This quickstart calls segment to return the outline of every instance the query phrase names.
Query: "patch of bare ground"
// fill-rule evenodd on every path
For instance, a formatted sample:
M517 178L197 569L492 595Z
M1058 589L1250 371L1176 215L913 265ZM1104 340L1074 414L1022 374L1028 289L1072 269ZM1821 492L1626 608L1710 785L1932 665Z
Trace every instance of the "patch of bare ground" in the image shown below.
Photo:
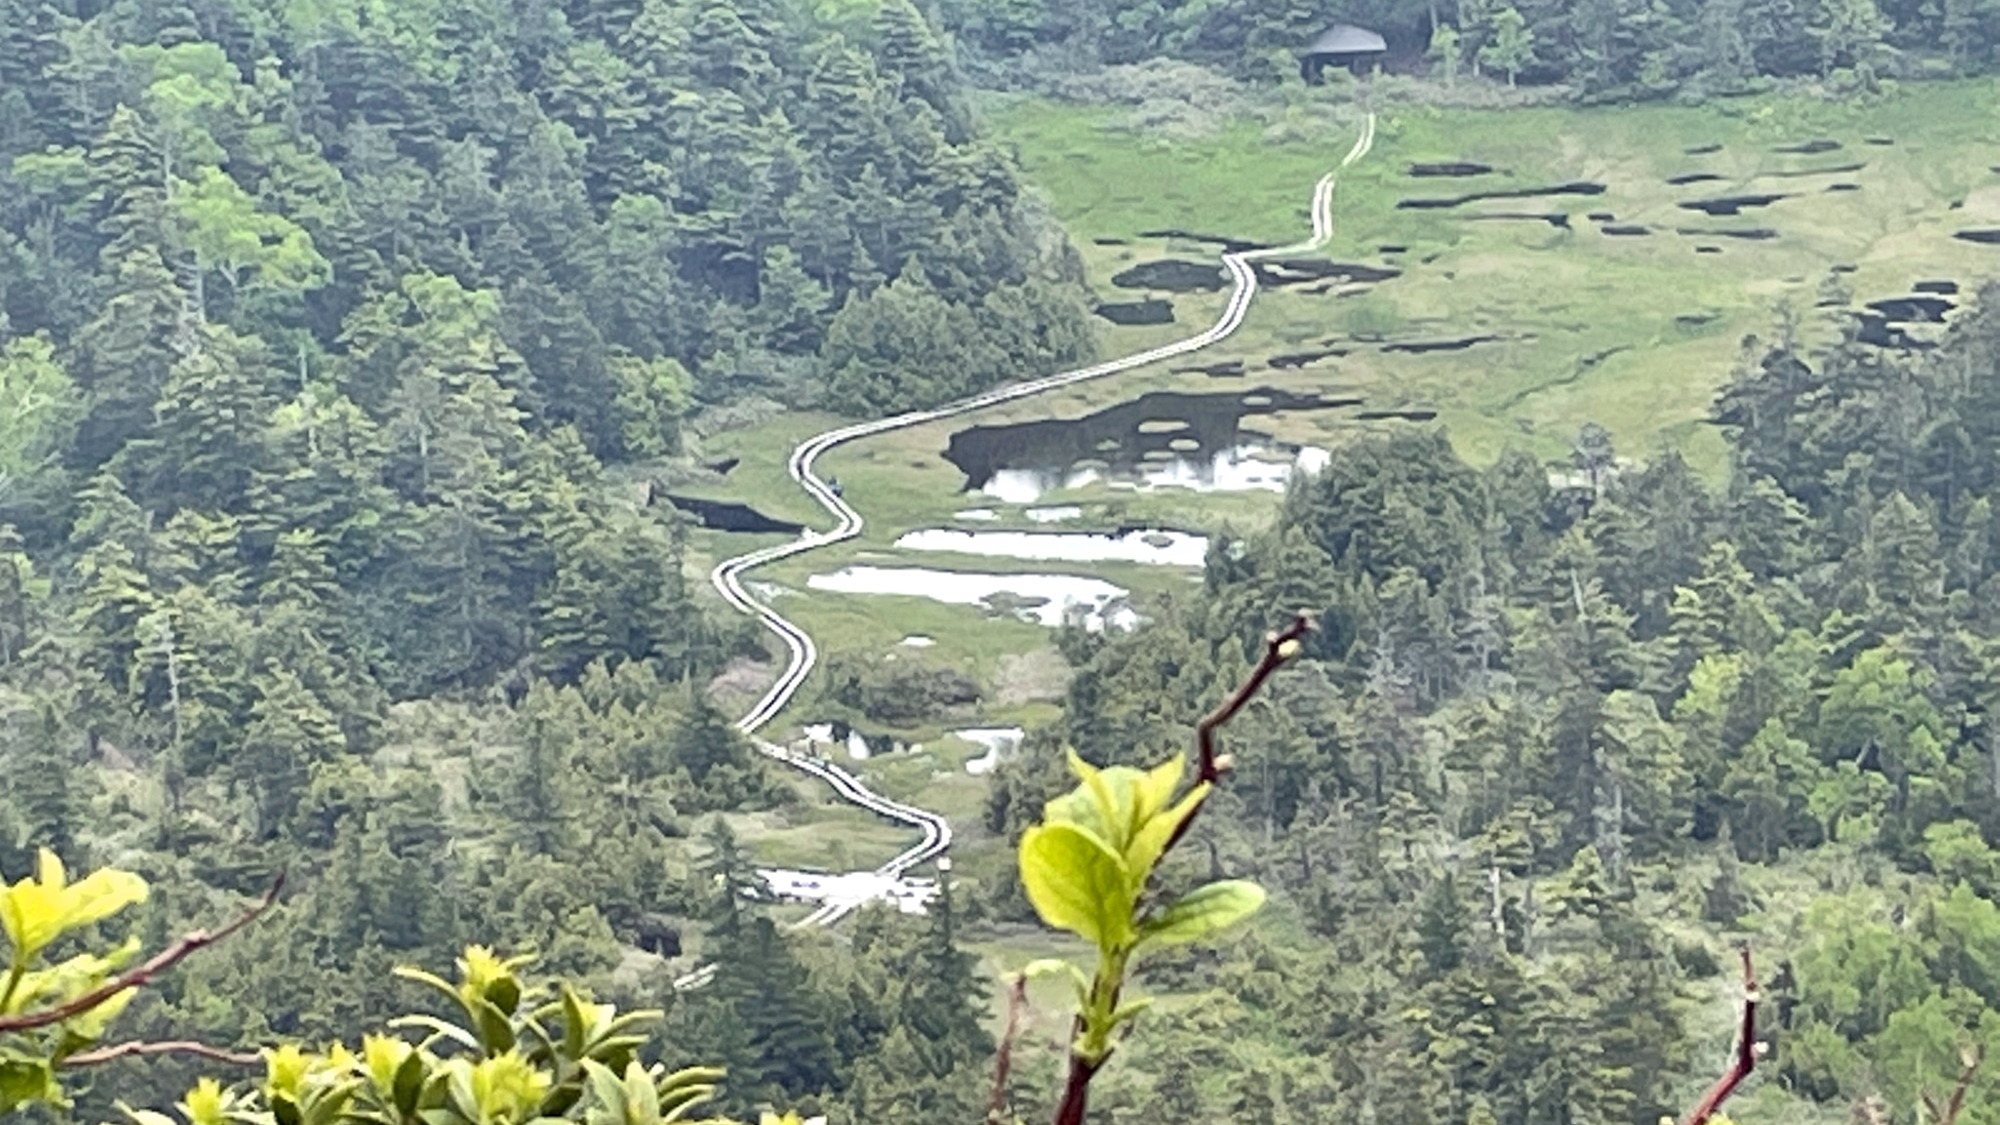
M757 701L775 680L777 671L774 665L744 657L737 657L730 660L719 673L708 682L705 690L710 700L726 714L746 709Z

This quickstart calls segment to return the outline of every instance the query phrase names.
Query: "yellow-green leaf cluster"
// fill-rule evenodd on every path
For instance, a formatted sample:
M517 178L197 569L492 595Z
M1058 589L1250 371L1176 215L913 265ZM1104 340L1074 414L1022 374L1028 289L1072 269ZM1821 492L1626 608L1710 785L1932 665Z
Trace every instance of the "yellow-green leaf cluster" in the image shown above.
M1263 891L1252 884L1231 881L1201 888L1149 918L1135 918L1135 908L1163 852L1206 797L1210 786L1199 782L1174 801L1185 770L1185 756L1177 756L1146 772L1122 766L1098 770L1071 752L1070 765L1082 784L1045 806L1044 822L1027 830L1020 845L1021 875L1028 898L1046 923L1082 936L1104 952L1133 949L1149 941L1168 943L1195 940L1253 912L1263 901Z
M0 891L0 923L10 943L13 965L29 963L65 932L92 925L147 897L148 889L143 879L132 873L109 869L100 870L71 884L61 859L45 848L39 852L36 876L23 879Z
M1071 753L1070 766L1081 782L1075 790L1046 804L1043 822L1026 831L1020 845L1020 872L1026 895L1045 923L1076 934L1097 948L1099 956L1096 974L1089 978L1075 966L1066 966L1076 983L1083 1028L1074 1050L1094 1064L1109 1053L1112 1031L1138 1014L1147 1001L1121 999L1129 959L1148 945L1195 941L1253 913L1264 901L1264 891L1249 882L1225 881L1206 885L1156 911L1139 910L1155 866L1209 793L1209 784L1200 781L1175 800L1186 766L1180 755L1148 771L1119 767L1098 770ZM1039 962L1033 969L1046 972L1052 966Z
M549 1125L577 1120L588 1125L668 1125L693 1121L695 1112L714 1099L722 1071L698 1067L670 1073L635 1058L646 1037L638 1029L659 1019L659 1011L619 1012L614 1005L592 1003L566 984L551 990L526 983L520 975L531 957L503 958L483 947L471 947L459 960L456 982L410 968L397 972L450 998L463 1014L457 1023L417 1014L392 1021L390 1026L425 1033L414 1042L383 1033L364 1037L357 1052L337 1043L320 1053L287 1046L265 1052L265 1076L257 1089L236 1093L204 1079L177 1107L186 1125ZM183 1125L159 1112L122 1107L135 1125Z
M46 848L39 853L34 875L0 887L0 931L7 937L8 953L4 989L0 989L0 1015L19 1016L56 1012L98 990L139 952L139 942L132 937L108 949L81 951L53 964L44 963L44 954L61 939L102 922L147 897L147 883L136 874L107 868L72 882L62 861ZM132 997L130 991L113 994L52 1024L0 1040L0 1114L32 1102L64 1105L62 1090L54 1079L55 1066L65 1057L93 1046Z

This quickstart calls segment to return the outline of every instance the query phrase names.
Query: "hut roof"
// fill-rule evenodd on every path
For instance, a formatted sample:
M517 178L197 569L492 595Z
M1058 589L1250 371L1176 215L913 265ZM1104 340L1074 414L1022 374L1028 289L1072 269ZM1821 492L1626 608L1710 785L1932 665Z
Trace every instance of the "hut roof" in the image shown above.
M1307 55L1341 55L1386 52L1386 42L1382 36L1375 32L1350 25L1335 25L1317 37L1306 51Z

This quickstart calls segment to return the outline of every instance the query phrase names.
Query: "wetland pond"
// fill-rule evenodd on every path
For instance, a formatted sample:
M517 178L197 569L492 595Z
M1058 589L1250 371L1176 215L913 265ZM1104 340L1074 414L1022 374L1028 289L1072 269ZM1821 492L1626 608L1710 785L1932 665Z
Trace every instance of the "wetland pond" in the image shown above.
M990 612L1006 613L1053 629L1072 622L1093 633L1109 628L1128 632L1139 623L1138 613L1125 602L1129 591L1103 580L1085 576L1057 574L999 574L953 571L916 567L883 567L855 565L831 573L810 575L806 584L812 589L851 594L917 596L948 604L986 607Z
M898 538L894 545L900 549L968 554L1036 561L1085 562L1116 561L1198 568L1204 566L1208 538L1183 532L1134 529L1117 534L1008 531L975 531L933 528L910 532Z
M965 488L1008 503L1032 503L1048 491L1099 482L1130 488L1180 487L1203 491L1281 491L1294 471L1316 471L1329 457L1324 448L1286 446L1241 425L1245 418L1294 411L1320 411L1361 406L1361 399L1260 387L1249 391L1217 393L1153 392L1076 419L1046 419L968 428L952 433L944 455L965 475Z
M977 728L949 731L953 737L984 747L985 755L967 761L964 766L966 772L975 776L991 773L998 765L1004 755L1011 756L1022 744L1025 732L1019 727L1001 728Z

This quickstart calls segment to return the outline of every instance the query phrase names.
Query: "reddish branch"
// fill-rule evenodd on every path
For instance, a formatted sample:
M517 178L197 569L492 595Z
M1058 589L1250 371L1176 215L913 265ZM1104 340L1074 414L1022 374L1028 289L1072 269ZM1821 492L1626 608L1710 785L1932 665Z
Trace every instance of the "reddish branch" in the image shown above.
M1744 1001L1741 1024L1731 1065L1682 1121L1681 1125L1704 1125L1712 1120L1723 1104L1753 1071L1760 1052L1755 1036L1755 1012L1759 997L1754 977L1750 950L1746 945L1741 952Z
M188 933L145 962L68 1001L47 1009L0 1017L0 1033L17 1033L60 1023L88 1012L123 992L144 986L197 951L230 937L265 913L275 904L284 884L284 875L280 874L260 901L247 908L225 925L214 931L198 930Z
M1101 1063L1093 1064L1072 1053L1062 1101L1059 1105L1054 1125L1082 1125L1087 1105L1088 1085Z
M1019 1029L1019 1024L1027 1003L1026 984L1027 978L1025 973L1015 975L1008 990L1006 1020L995 1061L994 1074L986 1121L988 1125L1004 1125L1004 1112L1007 1102L1007 1089L1010 1076L1012 1056Z
M1216 784L1230 763L1216 753L1216 735L1257 693L1273 673L1296 652L1296 643L1313 627L1309 616L1301 612L1284 630L1267 632L1262 658L1234 692L1195 725L1198 756L1196 784ZM1104 1061L1090 1062L1072 1051L1064 1093L1055 1117L1055 1125L1083 1125L1090 1082ZM1205 798L1178 826L1161 853L1162 858L1182 840L1205 804ZM1082 1020L1079 1014L1074 1034L1081 1035Z
M1266 633L1263 657L1243 682L1221 705L1197 722L1196 734L1199 757L1197 782L1214 783L1224 770L1219 766L1215 747L1215 732L1231 720L1261 688L1270 675L1289 658L1287 643L1300 640L1313 627L1309 616L1301 612L1285 630Z
M1195 728L1198 756L1196 784L1215 784L1230 764L1216 752L1216 732L1227 723L1256 695L1268 679L1289 657L1288 646L1302 638L1312 627L1311 617L1301 612L1285 630L1266 632L1263 656L1238 688L1214 710L1199 720ZM1170 852L1181 841L1205 804L1205 799L1176 829L1162 853Z
M1983 1061L1983 1044L1973 1044L1961 1049L1961 1071L1951 1095L1942 1107L1929 1092L1921 1094L1921 1101L1932 1119L1939 1125L1954 1125L1963 1105L1966 1094L1977 1075Z
M260 1054L232 1052L195 1041L131 1041L69 1055L59 1060L56 1065L63 1069L73 1069L104 1064L121 1058L176 1054L190 1055L234 1066L256 1066L264 1060Z

